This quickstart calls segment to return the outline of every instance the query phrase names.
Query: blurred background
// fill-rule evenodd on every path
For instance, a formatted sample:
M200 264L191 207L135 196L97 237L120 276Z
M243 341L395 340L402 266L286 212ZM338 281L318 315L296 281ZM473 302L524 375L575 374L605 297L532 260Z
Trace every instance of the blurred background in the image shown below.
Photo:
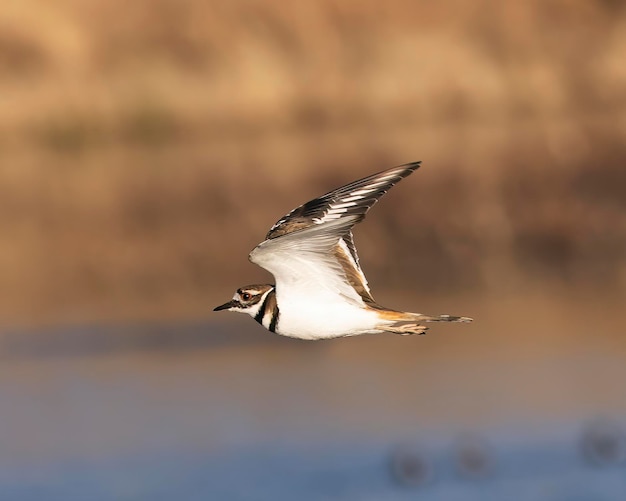
M21 500L290 499L435 499L614 500L626 496L626 311L626 5L618 0L334 1L66 0L24 0L0 6L0 498ZM420 338L385 335L311 343L271 335L245 316L210 311L244 284L273 281L270 275L247 261L247 254L280 216L305 201L370 173L419 159L423 167L386 197L355 232L362 264L378 302L400 309L474 316L473 325L437 326Z

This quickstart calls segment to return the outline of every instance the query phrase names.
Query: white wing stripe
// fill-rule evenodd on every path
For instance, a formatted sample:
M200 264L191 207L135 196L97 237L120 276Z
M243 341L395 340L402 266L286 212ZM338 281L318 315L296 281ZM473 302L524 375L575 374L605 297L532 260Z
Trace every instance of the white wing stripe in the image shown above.
M321 224L327 221L328 221L341 218L343 212L345 212L346 211L342 211L342 213L336 213L332 212L325 215L321 218L313 218L313 221L317 224Z
M334 204L330 205L331 209L339 209L351 207L357 205L357 202L351 201L344 201L341 203Z
M293 303L299 308L310 308L311 301L331 308L335 303L348 301L361 308L366 300L372 300L366 278L360 267L351 231L352 227L363 219L370 208L394 185L419 167L417 162L356 181L297 207L277 222L265 241L258 245L249 255L250 260L272 273L276 280L277 301L286 304Z
M365 195L374 191L375 191L375 188L365 188L358 190L351 193L352 196L360 196L361 198ZM375 185L371 185L369 186L373 186Z
M356 201L365 197L361 195L354 195L352 196L346 197L341 200L345 203Z

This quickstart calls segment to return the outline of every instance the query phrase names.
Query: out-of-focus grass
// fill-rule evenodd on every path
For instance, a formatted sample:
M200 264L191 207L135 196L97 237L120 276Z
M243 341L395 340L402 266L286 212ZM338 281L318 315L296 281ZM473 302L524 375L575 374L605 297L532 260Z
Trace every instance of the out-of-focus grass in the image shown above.
M376 290L394 287L424 291L497 290L525 282L602 290L622 289L626 283L626 217L624 209L626 116L626 11L616 2L504 1L418 3L403 0L381 3L319 1L305 4L262 0L244 3L160 0L127 3L116 0L91 2L31 0L0 5L0 314L11 323L127 316L202 315L210 302L247 281L263 280L266 275L245 263L245 255L278 217L295 205L350 180L401 162L423 159L425 167L379 206L356 236L366 271Z
M626 81L622 58L626 35L626 16L618 3L576 1L490 2L486 0L472 3L450 0L435 5L398 0L382 3L320 1L304 5L265 0L244 3L160 0L127 3L116 0L85 3L65 0L49 5L41 0L7 3L0 8L0 103L3 109L0 123L26 141L34 139L28 132L49 125L52 131L62 127L77 134L82 124L98 123L99 134L125 140L122 130L149 116L150 129L155 118L162 124L167 115L191 127L228 126L233 128L318 127L328 124L399 122L445 123L461 121L499 123L523 120L540 120L615 112L615 105L624 105ZM44 133L43 144L54 148L55 141L47 141Z

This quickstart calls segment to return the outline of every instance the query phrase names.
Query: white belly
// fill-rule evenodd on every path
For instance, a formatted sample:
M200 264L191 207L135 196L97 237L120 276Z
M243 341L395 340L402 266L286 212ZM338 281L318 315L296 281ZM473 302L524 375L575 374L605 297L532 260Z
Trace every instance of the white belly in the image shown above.
M308 340L323 339L346 336L351 336L375 332L375 328L380 322L376 313L346 301L337 301L337 295L330 298L321 294L315 298L309 294L304 297L297 297L290 293L287 297L281 297L278 289L277 301L280 310L280 314L276 332L280 335Z

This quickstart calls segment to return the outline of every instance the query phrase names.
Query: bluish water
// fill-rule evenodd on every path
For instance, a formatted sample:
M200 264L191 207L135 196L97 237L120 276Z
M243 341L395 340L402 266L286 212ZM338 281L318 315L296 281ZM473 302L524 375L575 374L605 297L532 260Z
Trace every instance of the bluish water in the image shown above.
M349 500L414 499L439 500L622 500L626 494L626 471L623 464L593 465L584 460L568 442L539 443L530 436L516 445L499 446L494 449L493 470L478 475L463 473L451 447L431 445L426 454L421 446L414 451L430 464L429 476L423 478L418 475L406 481L393 472L394 447L390 444L368 443L355 444L319 443L304 447L275 447L268 444L213 454L191 453L183 451L164 451L148 455L128 455L88 461L72 461L30 469L4 470L0 479L0 498L26 501L86 499L91 500L204 500L208 499L255 500L308 500L331 499Z
M280 339L242 321L228 328L218 325L189 325L89 328L5 336L0 372L0 500L204 500L208 499L297 500L337 499L344 500L522 500L589 501L626 499L626 400L621 382L626 380L626 365L620 350L586 346L568 349L557 343L538 352L535 344L510 347L475 335L471 340L452 336L452 329L427 338L375 337L312 344Z

